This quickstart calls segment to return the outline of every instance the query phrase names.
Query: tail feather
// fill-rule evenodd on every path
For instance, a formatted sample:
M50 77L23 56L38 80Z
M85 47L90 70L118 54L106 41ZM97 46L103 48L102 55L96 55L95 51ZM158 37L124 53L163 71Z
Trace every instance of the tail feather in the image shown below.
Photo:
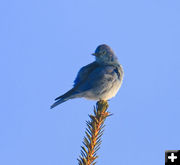
M73 88L64 94L60 96L55 99L56 102L50 107L51 109L64 102L70 99L77 98L78 97L82 97L82 93L81 92L80 96L78 91L76 91L76 87Z
M64 98L61 99L57 101L52 105L51 105L50 109L51 107L51 109L64 102L70 99L67 98L65 99L66 98L62 99Z
M64 94L56 98L55 97L55 101L61 99L68 97L71 95L76 93L75 90L77 88L73 88Z

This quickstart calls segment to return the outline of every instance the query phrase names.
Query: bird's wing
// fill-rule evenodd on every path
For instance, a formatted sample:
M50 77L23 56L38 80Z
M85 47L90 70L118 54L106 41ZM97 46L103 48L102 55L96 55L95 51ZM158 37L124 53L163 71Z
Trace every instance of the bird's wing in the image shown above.
M123 74L120 72L119 67L118 67L114 65L104 65L106 66L101 66L95 69L91 72L86 80L86 82L82 84L79 88L80 91L87 91L92 89L103 90L101 89L106 89L106 86L109 85L111 86L113 82L118 81L122 81Z
M77 90L79 86L85 82L88 78L92 71L93 73L94 69L95 71L98 66L99 68L99 64L96 62L92 62L94 63L91 63L81 68L74 82L74 87L70 90L64 94L56 98L55 100L59 100L60 99L65 98L73 94L75 94L75 92L79 92Z
M88 78L88 77L91 73L92 72L98 67L99 67L99 64L96 62L92 62L94 63L91 63L81 68L79 72L78 73L78 74L74 82L74 87L78 86Z

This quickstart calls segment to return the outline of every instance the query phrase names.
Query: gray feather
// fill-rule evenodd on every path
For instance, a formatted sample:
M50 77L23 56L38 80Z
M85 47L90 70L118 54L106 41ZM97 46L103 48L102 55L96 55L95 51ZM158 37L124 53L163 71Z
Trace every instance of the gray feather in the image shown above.
M51 107L51 109L64 102L70 99L67 98L65 99L66 98L62 99L61 99L57 101L52 105L51 105L50 109Z

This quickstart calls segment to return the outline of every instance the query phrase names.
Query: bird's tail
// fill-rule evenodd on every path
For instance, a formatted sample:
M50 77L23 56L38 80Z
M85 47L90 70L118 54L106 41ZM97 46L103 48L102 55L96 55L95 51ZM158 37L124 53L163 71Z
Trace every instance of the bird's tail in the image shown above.
M64 102L70 99L72 99L78 97L77 95L78 91L77 93L75 89L77 88L73 88L61 96L57 97L55 100L56 102L50 107L51 109Z
M63 98L58 100L53 104L52 104L50 108L51 108L51 109L64 102L70 99L68 98Z

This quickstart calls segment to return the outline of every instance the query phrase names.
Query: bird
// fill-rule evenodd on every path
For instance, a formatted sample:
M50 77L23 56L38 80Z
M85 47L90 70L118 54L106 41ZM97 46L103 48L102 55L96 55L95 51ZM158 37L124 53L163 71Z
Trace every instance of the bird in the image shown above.
M95 51L92 55L95 56L95 61L81 68L78 73L77 76L74 81L74 85L73 88L68 91L64 94L56 98L54 103L51 105L51 109L62 103L71 99L78 98L84 98L92 100L100 101L102 100L106 101L110 99L116 95L122 84L124 73L122 65L118 62L118 59L111 47L105 44L102 44L97 47Z

